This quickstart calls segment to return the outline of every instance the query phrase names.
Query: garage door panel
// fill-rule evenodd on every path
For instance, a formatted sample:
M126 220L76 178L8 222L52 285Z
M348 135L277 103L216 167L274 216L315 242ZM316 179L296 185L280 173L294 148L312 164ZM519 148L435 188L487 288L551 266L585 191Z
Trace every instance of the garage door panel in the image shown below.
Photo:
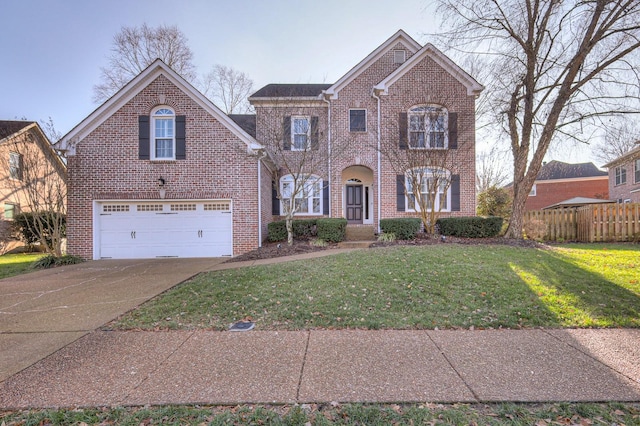
M212 200L197 202L175 202L155 203L133 202L98 205L105 212L98 215L99 258L142 258L165 257L210 257L231 256L233 252L232 225L232 214L230 210L230 200Z

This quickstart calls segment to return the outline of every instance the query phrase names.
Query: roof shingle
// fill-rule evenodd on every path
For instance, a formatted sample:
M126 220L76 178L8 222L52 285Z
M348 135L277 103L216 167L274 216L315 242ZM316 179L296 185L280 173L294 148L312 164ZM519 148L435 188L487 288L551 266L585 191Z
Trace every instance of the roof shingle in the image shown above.
M554 160L544 165L543 165L536 179L537 181L546 180L567 179L588 177L607 176L608 173L597 168L592 162L586 163L570 164Z
M316 97L320 95L322 91L330 88L333 84L268 84L254 93L250 98L271 98L294 97Z
M3 139L13 134L34 123L33 121L26 121L4 120L0 120L0 139Z

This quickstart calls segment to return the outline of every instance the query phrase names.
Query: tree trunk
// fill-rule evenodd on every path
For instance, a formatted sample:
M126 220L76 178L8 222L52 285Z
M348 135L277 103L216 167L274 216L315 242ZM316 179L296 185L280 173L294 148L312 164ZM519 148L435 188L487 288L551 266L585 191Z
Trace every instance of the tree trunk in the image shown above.
M287 232L287 242L289 246L293 245L293 218L291 214L288 214L285 219Z
M514 195L512 210L510 221L506 232L503 238L512 239L523 239L523 221L525 208L525 204L527 199L527 193L521 191ZM522 197L523 192L526 196Z

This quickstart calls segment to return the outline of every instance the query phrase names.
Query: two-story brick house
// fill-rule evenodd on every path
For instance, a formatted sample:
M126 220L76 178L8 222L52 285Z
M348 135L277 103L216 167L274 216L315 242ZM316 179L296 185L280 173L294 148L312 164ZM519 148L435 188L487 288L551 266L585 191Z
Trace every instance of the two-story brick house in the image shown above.
M622 203L640 203L640 145L604 166L608 168L609 197L612 199Z
M437 208L442 214L467 216L475 214L475 98L484 88L432 45L421 46L404 32L399 31L365 58L334 84L274 84L265 86L249 97L257 116L257 141L268 147L284 136L282 143L285 149L296 150L296 127L316 132L316 143L328 146L331 153L315 172L324 189L322 198L316 191L315 211L311 198L302 215L327 215L347 218L350 224L366 224L377 226L380 218L414 216L416 208L406 190L405 173L411 167L434 167L434 172L446 174L448 183L441 186L443 192L435 197ZM274 199L274 215L281 213L281 205ZM280 178L281 187L290 177L290 173ZM310 132L309 138L313 144L314 136Z
M268 223L280 217L283 200L296 177L291 173L284 173L283 160L310 157L301 172L315 177L295 200L298 216L345 217L353 224L377 227L381 218L416 216L411 196L405 195L405 172L409 164L399 167L394 158L415 157L415 153L431 153L432 162L413 165L447 177L448 184L440 187L435 207L446 215L475 215L475 99L484 88L431 44L422 46L400 30L333 84L268 85L250 96L256 115L226 115L160 60L151 65L60 140L60 147L67 151L69 178L68 251L87 258L201 257L237 255L259 247L266 236ZM274 200L274 192L285 195Z

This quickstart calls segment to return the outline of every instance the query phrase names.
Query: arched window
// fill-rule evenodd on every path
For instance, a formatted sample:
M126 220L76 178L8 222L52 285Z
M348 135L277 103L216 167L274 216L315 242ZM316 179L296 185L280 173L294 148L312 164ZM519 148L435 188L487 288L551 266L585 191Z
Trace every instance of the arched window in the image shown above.
M448 147L448 116L447 111L444 107L429 105L415 107L409 110L408 116L409 148L418 149L444 149Z
M445 169L429 168L417 168L406 171L406 193L408 210L419 211L451 211L451 175L449 171Z
M300 175L296 180L291 174L280 178L281 210L282 214L286 214L292 207L294 210L294 214L303 215L321 215L323 212L323 183L322 179L314 175ZM291 201L292 197L294 201L292 205Z
M173 110L165 106L161 106L152 111L151 120L151 158L160 160L167 159L171 160L175 158L175 114Z

